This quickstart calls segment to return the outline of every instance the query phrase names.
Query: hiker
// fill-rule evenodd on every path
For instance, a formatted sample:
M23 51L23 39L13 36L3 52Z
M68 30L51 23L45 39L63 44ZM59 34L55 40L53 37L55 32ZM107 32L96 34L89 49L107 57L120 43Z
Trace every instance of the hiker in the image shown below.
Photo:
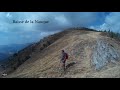
M65 71L66 67L65 69L66 65L65 67L66 59L68 59L68 55L63 49L62 51L62 55L60 63L61 62L62 63L62 67L64 70Z

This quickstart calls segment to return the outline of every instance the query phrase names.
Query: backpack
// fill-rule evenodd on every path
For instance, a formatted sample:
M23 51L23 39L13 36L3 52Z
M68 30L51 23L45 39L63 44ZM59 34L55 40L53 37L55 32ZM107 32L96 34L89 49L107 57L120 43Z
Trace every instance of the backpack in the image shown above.
M68 54L66 52L66 59L68 59Z

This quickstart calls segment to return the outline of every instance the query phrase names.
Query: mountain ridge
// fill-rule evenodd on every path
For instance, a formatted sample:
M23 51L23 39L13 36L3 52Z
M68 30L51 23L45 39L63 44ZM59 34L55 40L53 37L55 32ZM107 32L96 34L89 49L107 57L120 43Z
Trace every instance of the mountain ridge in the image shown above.
M78 30L69 30L60 32L54 35L51 35L45 38L39 42L31 46L35 47L29 52L30 57L26 60L25 60L23 64L22 64L7 76L5 77L12 78L16 77L19 78L52 78L50 77L57 78L86 78L93 77L93 78L97 77L101 78L108 77L120 77L120 72L117 72L120 68L119 65L120 49L118 41L109 37L102 35L102 32L92 30L86 29L88 30L82 29ZM67 60L67 70L64 72L59 69L60 67L60 63L59 63L61 51L63 49L67 52L69 56L69 60ZM50 42L48 44L48 41L52 41ZM29 49L31 48L27 47L29 51ZM114 74L112 73L114 70ZM23 52L25 52L24 49ZM21 55L20 58L22 58Z

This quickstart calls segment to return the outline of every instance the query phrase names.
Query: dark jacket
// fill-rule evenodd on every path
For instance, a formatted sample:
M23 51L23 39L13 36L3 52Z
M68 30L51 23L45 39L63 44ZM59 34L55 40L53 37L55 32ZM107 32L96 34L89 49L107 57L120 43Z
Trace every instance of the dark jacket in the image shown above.
M61 58L61 60L65 60L66 58L66 54L67 53L63 52Z

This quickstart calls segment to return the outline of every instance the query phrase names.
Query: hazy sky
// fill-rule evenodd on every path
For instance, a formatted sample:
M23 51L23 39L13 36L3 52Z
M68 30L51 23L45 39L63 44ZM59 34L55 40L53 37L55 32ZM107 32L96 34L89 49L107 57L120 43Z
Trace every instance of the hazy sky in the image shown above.
M65 28L70 27L78 27L82 26L89 27L95 29L102 30L107 29L111 29L112 31L119 32L120 26L120 13L118 12L0 12L0 45L13 44L15 43L16 44L28 43L40 40L42 38L45 36L49 35L62 30ZM48 21L48 23L35 23L35 20L42 21ZM13 23L13 20L18 21L25 21L22 23ZM26 20L30 22L26 23L25 22ZM30 20L34 22L32 24L30 21Z

